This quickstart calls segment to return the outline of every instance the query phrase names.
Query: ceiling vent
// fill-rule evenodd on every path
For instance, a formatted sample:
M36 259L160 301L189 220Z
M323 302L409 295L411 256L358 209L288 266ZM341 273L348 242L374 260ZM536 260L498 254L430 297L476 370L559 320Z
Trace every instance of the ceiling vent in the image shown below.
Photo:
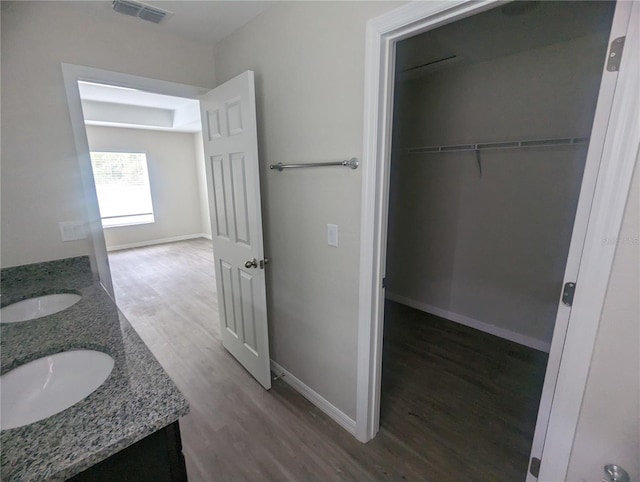
M154 23L159 24L166 20L173 13L153 6L130 0L113 0L112 5L113 8L116 12L135 17Z

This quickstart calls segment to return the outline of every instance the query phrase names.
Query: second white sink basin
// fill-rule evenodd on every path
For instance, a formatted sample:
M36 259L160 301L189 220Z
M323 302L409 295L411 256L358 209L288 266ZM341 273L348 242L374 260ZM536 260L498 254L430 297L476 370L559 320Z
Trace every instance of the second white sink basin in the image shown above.
M47 418L72 406L88 396L104 383L113 369L114 361L112 357L102 352L90 350L72 350L41 358L20 366L0 376L0 429L4 430L23 426Z
M31 298L20 301L4 307L0 309L0 323L10 323L31 320L56 313L71 307L81 299L80 295L69 293L59 293Z

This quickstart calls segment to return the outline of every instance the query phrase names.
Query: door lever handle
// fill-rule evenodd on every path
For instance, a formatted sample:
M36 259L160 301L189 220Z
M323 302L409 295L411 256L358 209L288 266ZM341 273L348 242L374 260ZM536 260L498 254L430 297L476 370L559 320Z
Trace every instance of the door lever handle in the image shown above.
M252 268L256 268L258 267L258 263L255 257L252 260L246 261L244 265L246 269Z

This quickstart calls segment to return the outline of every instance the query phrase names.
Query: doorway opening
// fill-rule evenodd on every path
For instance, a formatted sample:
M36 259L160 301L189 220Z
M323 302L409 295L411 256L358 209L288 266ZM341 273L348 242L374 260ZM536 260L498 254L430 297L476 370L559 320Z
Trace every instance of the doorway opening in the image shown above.
M92 176L100 213L100 219L114 287L114 297L119 307L136 323L136 312L158 311L157 303L165 303L189 283L189 273L201 270L209 275L207 283L199 283L199 289L189 290L194 297L215 300L215 284L213 264L211 257L211 232L199 105L197 100L89 81L77 81L90 157ZM198 266L190 266L188 252L196 250ZM203 256L203 249L208 249L208 255Z
M91 161L91 168L107 250L114 251L200 237L211 237L199 104L197 100L154 93L130 88L85 81L77 81Z
M265 258L262 234L254 73L246 71L212 90L63 63L62 69L86 201L93 252L90 257L92 269L108 293L115 298L108 258L103 222L93 170L91 151L88 141L79 82L115 87L125 91L137 90L152 96L159 94L198 101L200 118L192 121L202 126L202 163L198 163L201 171L204 163L206 191L212 230L212 245L215 250L215 277L221 288L218 292L219 305L204 315L220 319L222 344L267 390L270 386L266 296ZM148 224L149 218L141 222L140 216L157 218L156 212L121 212L114 216L118 222L131 217L137 218L140 225ZM100 160L112 161L113 152L106 151ZM117 176L129 175L131 170L121 170ZM154 211L152 201L147 203L146 211ZM176 123L176 116L172 113L170 122ZM117 104L111 111L121 109Z
M397 43L395 90L395 112L391 158L388 222L373 245L387 250L385 286L390 297L419 311L428 311L462 325L527 346L533 353L548 350L567 259L590 135L613 14L612 3L591 4L609 10L586 20L567 12L544 13L538 25L534 18L541 9L561 8L560 2L530 3L527 9L496 8ZM574 71L553 62L568 54ZM399 127L398 114L403 105L408 113ZM523 329L527 315L534 321L533 330ZM525 477L528 452L518 478ZM540 38L555 28L563 34ZM380 423L385 426L384 393ZM538 369L544 373L545 358L543 353ZM517 260L528 262L519 272ZM538 401L533 404L533 429ZM376 424L374 413L366 423ZM443 435L436 425L429 428ZM555 246L550 254L547 242ZM517 320L514 325L500 321Z
M199 102L195 100L95 82L77 81L89 151L93 181L98 203L115 302L161 363L168 369L190 353L205 358L215 348L219 337L219 323L216 299L217 295ZM180 376L174 376L184 391L190 390ZM186 335L198 333L197 340Z

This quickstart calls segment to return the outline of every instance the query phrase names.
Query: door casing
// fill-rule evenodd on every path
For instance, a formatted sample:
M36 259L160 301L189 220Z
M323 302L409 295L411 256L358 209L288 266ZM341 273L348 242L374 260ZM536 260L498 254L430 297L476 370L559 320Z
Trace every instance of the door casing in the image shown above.
M366 32L365 57L363 172L357 373L356 437L363 443L373 438L379 429L384 293L382 283L385 273L389 184L395 57L395 46L397 42L450 22L483 12L504 2L493 0L457 0L453 1L413 2L369 21ZM640 74L640 52L636 20L629 29L611 112L607 121L593 127L606 133L582 254L579 264L578 284L558 372L558 380L551 404L550 422L545 439L545 449L539 480L564 480L567 468L601 311L615 251L603 244L601 239L615 237L619 231L640 140L640 122L638 117ZM628 16L633 19L639 16L637 2L630 2Z

